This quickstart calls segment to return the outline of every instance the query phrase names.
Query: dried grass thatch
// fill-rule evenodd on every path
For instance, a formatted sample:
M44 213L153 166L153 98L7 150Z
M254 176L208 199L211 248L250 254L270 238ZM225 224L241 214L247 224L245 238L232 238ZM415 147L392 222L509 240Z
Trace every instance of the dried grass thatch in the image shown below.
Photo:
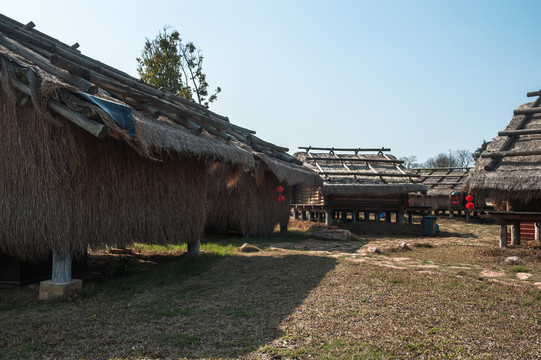
M53 249L63 254L82 252L88 245L92 247L129 245L135 241L146 243L173 243L197 241L204 229L207 199L208 163L220 162L229 172L238 172L239 194L249 187L250 198L232 199L251 216L238 223L242 230L249 228L253 234L263 234L278 221L283 221L286 205L276 206L276 196L270 196L280 181L317 183L318 177L298 165L298 161L286 153L287 149L266 142L254 136L255 132L230 123L228 119L192 102L162 91L81 54L63 43L0 14L0 158L0 193L3 215L0 221L0 252L31 260L46 256ZM117 116L95 103L95 99L113 102L133 116L133 130L119 124Z
M305 166L315 172L344 172L344 174L336 175L320 175L324 183L320 192L324 195L345 195L390 196L403 195L414 192L425 192L427 187L415 183L410 178L400 176L409 173L398 162L394 163L388 161L398 160L394 156L385 154L372 154L362 155L342 154L338 155L333 153L334 159L329 159L330 155L326 153L318 153L298 152L293 155L305 163ZM347 174L348 171L360 173L374 173L385 174L382 176L367 176L351 174ZM317 163L309 159L319 159Z
M464 190L493 200L496 210L541 211L541 159L541 155L531 155L529 156L522 156L504 157L500 160L492 171L485 170L485 166L490 163L490 158L479 158L475 167L470 173L464 185ZM535 150L541 150L541 134L518 135L508 150L512 151ZM487 148L486 153L498 151L508 137L498 135ZM522 129L541 129L541 114L534 114ZM515 130L518 123L527 115L514 115L506 130ZM524 103L517 110L529 109L533 103Z
M215 163L210 170L207 206L207 219L206 226L208 230L221 232L230 231L237 231L243 234L253 236L267 236L271 234L277 224L287 224L290 216L290 209L291 187L280 181L272 172L268 170L264 163L260 164L256 171L245 171L238 169L233 169L221 163ZM282 194L285 198L284 202L278 202L277 188L280 184L285 190Z

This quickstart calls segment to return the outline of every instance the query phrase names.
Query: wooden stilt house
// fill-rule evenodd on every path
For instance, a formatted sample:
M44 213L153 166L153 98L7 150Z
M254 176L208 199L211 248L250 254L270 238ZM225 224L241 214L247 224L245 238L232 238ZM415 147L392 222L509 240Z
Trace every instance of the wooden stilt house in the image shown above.
M466 180L464 187L465 191L472 192L490 199L494 206L494 211L488 211L487 218L497 219L501 223L500 244L503 247L507 246L507 225L511 225L511 236L513 244L520 244L520 222L541 222L541 91L528 93L528 97L537 97L536 101L523 104L515 110L512 120L504 131L500 131L481 156Z
M0 253L23 260L35 261L52 256L63 264L89 247L128 246L134 243L188 243L190 251L196 251L207 220L207 208L213 199L209 197L209 169L218 164L233 172L245 173L264 168L283 183L298 180L300 172L310 179L310 174L291 157L275 146L255 137L254 131L234 125L225 117L214 113L202 106L146 84L120 71L81 54L75 45L69 46L34 29L34 23L23 25L0 14L0 123L3 130L0 134L0 196L3 214L0 218Z
M409 170L420 176L414 182L427 186L427 191L426 195L414 194L410 195L408 213L442 212L451 214L458 213L468 214L470 213L466 206L467 203L466 198L468 194L463 191L463 185L469 172L473 168L469 167L436 167L434 168L414 168ZM488 208L483 197L473 195L475 207L474 213Z
M391 221L391 213L396 213L397 222L404 223L404 212L408 205L408 195L413 193L426 191L426 186L411 182L418 176L403 168L402 161L387 153L391 149L383 148L370 149L354 148L333 148L299 147L304 150L293 155L298 159L304 162L306 166L319 174L323 181L323 185L316 188L300 185L293 187L293 200L294 210L304 218L308 216L315 217L320 221L324 217L327 224L331 223L333 219L350 220L357 221L362 215L365 220L369 220L372 213L376 221L384 214L387 221ZM366 152L376 152L376 154L366 154Z

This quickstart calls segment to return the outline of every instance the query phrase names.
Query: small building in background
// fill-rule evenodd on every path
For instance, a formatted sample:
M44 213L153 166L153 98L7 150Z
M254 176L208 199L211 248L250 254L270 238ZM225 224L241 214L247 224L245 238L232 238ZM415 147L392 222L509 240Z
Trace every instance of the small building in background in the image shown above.
M305 166L318 174L323 182L322 186L316 187L297 185L293 187L292 202L296 216L300 216L302 219L309 218L331 224L333 220L347 220L356 221L362 219L379 221L381 217L391 222L391 213L396 214L396 221L404 224L404 212L408 206L408 198L410 194L427 192L424 185L414 183L413 179L418 176L407 170L402 165L402 161L387 153L391 149L383 148L368 149L358 148L332 148L300 147L303 151L293 154L296 158L304 162Z

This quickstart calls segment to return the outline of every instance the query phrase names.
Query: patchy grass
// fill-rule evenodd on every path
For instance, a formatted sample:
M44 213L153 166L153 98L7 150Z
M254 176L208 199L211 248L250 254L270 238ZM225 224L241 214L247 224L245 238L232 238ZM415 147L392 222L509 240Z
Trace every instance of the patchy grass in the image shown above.
M318 225L292 223L288 234L248 240L241 237L208 236L201 242L202 256L186 256L184 246L159 247L136 244L134 253L118 255L101 252L91 253L91 260L102 275L85 281L82 292L66 299L50 301L37 301L37 286L0 291L0 359L25 358L111 358L115 359L170 358L208 359L227 358L252 359L369 359L452 358L463 359L532 358L541 357L538 335L541 331L541 291L532 285L541 270L539 252L535 247L497 248L497 227L445 219L437 222L445 235L431 238L408 234L395 238L395 226L386 233L379 223L374 234L366 229L359 242L330 242L327 251L311 251L314 243L310 235ZM367 245L394 248L403 241L410 244L420 243L409 251L392 251L379 255L357 253ZM521 256L526 263L519 268L503 264L505 256ZM246 242L258 246L263 251L247 254L238 252L237 248ZM531 271L533 281L521 282L516 279L516 272ZM503 274L493 279L482 275L482 269ZM275 249L277 243L288 244L291 248Z

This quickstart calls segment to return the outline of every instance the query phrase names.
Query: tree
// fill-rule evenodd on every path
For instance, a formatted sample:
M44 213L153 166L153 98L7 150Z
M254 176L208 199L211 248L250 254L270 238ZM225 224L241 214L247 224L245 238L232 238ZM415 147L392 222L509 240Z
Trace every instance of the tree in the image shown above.
M473 160L476 162L481 155L486 149L487 147L491 142L491 141L486 142L484 139L482 145L473 152L471 156L472 156Z
M472 165L473 165L472 157L472 153L471 151L466 149L461 149L463 150L457 150L453 152L453 156L457 165L457 167L468 167Z
M412 155L408 156L403 156L398 159L404 161L403 166L408 169L419 167L419 163L417 163L417 158L415 155Z
M137 71L142 80L169 92L174 93L189 100L195 101L207 107L217 99L217 94L221 92L221 88L217 87L214 93L209 95L209 85L203 72L203 56L201 51L195 46L193 42L184 43L182 40L178 31L173 30L170 34L167 32L168 28L164 26L163 33L161 30L157 37L153 40L146 39L146 41L140 58L136 58L138 65Z
M428 159L425 163L425 167L455 167L457 166L457 162L453 155L453 154L450 149L448 154L444 153L439 154L434 157Z

